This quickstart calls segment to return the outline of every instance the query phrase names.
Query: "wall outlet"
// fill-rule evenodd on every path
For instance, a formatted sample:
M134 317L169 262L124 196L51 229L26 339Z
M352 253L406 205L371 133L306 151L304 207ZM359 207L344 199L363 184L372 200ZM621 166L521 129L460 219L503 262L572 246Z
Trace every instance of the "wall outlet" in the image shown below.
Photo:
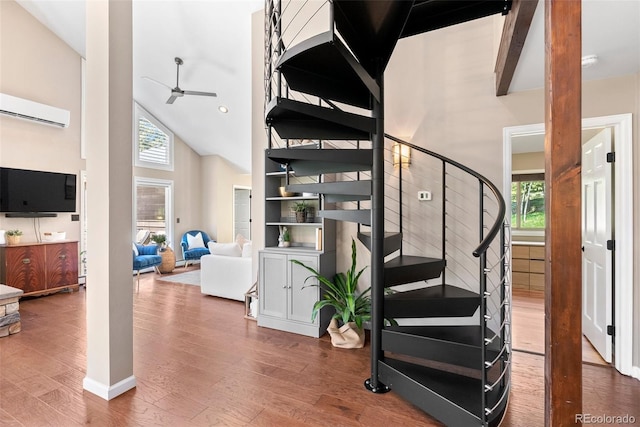
M428 201L432 200L432 197L431 192L426 190L421 190L423 191L418 191L418 199L421 201Z

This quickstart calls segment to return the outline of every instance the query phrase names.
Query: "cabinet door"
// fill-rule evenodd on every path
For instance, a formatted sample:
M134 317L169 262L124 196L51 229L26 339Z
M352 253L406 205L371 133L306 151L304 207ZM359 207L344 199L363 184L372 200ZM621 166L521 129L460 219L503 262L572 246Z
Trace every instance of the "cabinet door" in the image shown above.
M78 271L77 244L75 243L69 243L51 244L45 245L46 273L46 284L47 288L54 288L78 283Z
M314 304L319 298L319 288L311 285L317 285L318 281L314 278L306 280L311 274L308 270L296 264L289 262L289 285L290 297L288 319L303 322L311 324L312 309ZM288 259L295 259L312 268L318 270L318 258L313 256L297 255L290 255ZM317 324L317 320L313 324Z
M44 274L45 268L45 256L43 246L39 245L32 246L6 247L6 272L7 270L6 285L21 289L26 293L39 291L45 289L45 278Z
M287 256L282 254L260 253L260 292L259 296L260 314L285 319L287 311L286 309L287 301Z

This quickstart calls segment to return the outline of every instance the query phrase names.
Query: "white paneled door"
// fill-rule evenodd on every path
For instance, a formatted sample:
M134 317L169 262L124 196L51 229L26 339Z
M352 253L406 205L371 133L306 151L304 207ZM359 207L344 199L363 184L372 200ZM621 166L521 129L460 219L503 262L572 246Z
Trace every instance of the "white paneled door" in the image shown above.
M607 246L607 241L613 240L612 225L612 163L607 162L607 153L611 153L611 128L605 128L582 146L582 224L583 258L582 264L583 278L583 303L582 326L584 334L607 362L612 362L612 336L608 335L607 326L612 324L612 304L613 252Z
M233 210L234 232L234 237L240 234L249 239L251 238L251 188L234 186L234 205Z

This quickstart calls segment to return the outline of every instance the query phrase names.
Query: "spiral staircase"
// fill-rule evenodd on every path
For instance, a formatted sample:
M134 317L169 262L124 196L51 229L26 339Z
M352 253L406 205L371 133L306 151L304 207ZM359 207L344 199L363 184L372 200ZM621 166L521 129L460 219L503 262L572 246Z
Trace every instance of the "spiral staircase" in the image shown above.
M367 389L375 393L393 391L448 426L498 425L506 412L511 379L509 255L504 201L495 185L480 174L455 161L385 133L384 114L384 72L398 40L494 14L509 12L511 1L453 1L431 0L401 1L320 1L312 2L267 0L265 12L265 113L268 135L267 158L295 171L295 176L321 176L318 183L288 185L287 191L321 193L323 207L317 214L327 219L357 223L358 239L371 251L372 318L371 325L371 377L364 382ZM419 215L408 195L423 184L437 185L431 209ZM326 13L329 29L302 40L300 36L315 16ZM403 158L406 149L412 150L412 168L421 167L425 175L403 171ZM385 325L384 318L396 318L398 326Z

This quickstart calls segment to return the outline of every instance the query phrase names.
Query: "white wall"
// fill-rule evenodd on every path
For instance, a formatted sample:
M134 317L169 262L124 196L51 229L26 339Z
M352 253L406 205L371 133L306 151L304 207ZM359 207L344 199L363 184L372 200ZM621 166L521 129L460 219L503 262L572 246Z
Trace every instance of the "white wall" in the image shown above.
M0 115L0 166L7 167L78 174L76 210L80 211L79 172L85 168L85 161L80 158L81 65L80 56L15 2L10 0L0 2L0 92L65 109L70 111L70 127L62 129ZM65 231L68 239L78 240L80 236L80 222L71 222L71 213L62 213L56 218L39 218L41 232ZM35 242L34 219L6 218L0 213L0 229L21 229L24 233L22 242Z
M211 238L219 242L229 242L234 241L233 228L233 185L251 186L251 175L246 174L222 157L214 155L215 156L205 156L201 158L202 203L203 228Z

